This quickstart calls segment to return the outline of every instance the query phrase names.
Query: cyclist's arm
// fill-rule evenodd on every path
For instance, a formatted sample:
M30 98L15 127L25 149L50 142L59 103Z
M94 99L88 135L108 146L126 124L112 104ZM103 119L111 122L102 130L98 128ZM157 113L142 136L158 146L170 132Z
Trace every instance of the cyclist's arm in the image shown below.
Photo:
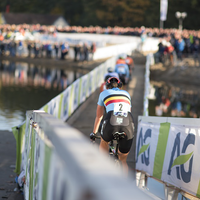
M97 105L96 115L93 131L93 133L97 133L98 131L99 125L103 116L104 112L104 106Z

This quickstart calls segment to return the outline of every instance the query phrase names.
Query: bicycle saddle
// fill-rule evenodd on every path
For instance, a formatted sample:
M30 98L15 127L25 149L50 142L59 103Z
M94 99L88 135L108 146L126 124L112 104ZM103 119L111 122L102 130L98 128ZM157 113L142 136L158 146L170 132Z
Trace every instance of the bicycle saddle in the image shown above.
M126 134L123 132L119 133L121 132L115 132L113 135L114 139L118 140L121 139L125 138Z

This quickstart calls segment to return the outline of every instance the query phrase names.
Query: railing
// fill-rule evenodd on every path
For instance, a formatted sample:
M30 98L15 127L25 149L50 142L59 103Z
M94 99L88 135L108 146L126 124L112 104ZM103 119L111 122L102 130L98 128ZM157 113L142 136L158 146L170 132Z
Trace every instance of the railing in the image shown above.
M58 199L81 200L87 199L100 200L102 199L107 200L114 199L119 200L123 199L130 200L135 199L154 199L146 193L135 186L133 180L126 178L120 169L115 168L114 161L110 160L107 154L98 151L98 146L93 144L81 133L60 120L42 111L27 111L26 128L24 144L24 150L22 156L22 165L26 175L26 183L24 186L24 195L25 199L32 199L53 200Z

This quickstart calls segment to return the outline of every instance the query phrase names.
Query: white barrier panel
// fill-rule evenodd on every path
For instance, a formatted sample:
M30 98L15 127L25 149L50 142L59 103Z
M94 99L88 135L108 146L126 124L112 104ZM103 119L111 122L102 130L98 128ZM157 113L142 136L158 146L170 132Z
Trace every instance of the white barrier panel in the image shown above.
M98 34L80 33L57 33L57 37L63 40L67 39L65 38L70 38L70 39L79 41L80 40L87 41L98 42L106 45L107 44L121 44L126 43L137 42L137 41L139 37L133 36L116 35L102 34Z
M26 178L26 182L24 186L24 194L25 200L31 199L46 200L56 200L54 199L73 200L89 199L98 200L108 200L112 199L119 200L123 199L130 200L134 198L142 200L153 199L153 198L136 187L133 180L126 178L120 169L116 169L114 162L105 154L99 151L96 145L91 143L79 132L53 116L41 111L27 111L26 128L23 157L23 169L25 170Z
M83 103L87 97L88 98L103 82L104 80L104 75L109 67L114 66L116 61L116 57L112 57L104 63L100 65L87 74L73 82L67 89L60 94L54 98L40 109L54 116L59 119L65 121L69 118L79 105Z
M115 56L125 52L129 54L132 54L132 51L136 49L137 49L138 45L140 42L140 38L137 38L136 42L129 43L125 44L121 44L105 47L97 48L96 52L94 54L93 59L96 60L105 58Z
M70 39L75 40L83 40L89 41L100 42L105 44L98 48L94 54L93 59L96 60L111 57L125 52L130 54L132 51L136 50L146 52L156 52L158 49L159 38L157 38L147 37L147 38L142 46L141 41L141 37L116 35L92 34L66 33L58 33L58 38L63 41L70 38ZM74 53L71 49L70 56L70 57L74 58ZM107 44L114 44L111 46L104 46Z
M144 171L151 176L164 182L175 186L180 189L189 193L195 196L200 197L200 165L199 159L200 149L200 130L199 119L184 118L160 117L144 117L140 116L139 118L137 135L136 144L136 169L139 170Z

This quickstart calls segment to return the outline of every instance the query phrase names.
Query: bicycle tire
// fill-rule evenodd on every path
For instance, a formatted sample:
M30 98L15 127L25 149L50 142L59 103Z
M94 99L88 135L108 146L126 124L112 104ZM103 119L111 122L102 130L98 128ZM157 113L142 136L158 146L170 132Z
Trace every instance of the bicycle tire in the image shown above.
M121 171L121 166L122 168L121 163L119 160L119 159L114 158L116 159L114 160L115 164L114 164L116 169L120 169Z

